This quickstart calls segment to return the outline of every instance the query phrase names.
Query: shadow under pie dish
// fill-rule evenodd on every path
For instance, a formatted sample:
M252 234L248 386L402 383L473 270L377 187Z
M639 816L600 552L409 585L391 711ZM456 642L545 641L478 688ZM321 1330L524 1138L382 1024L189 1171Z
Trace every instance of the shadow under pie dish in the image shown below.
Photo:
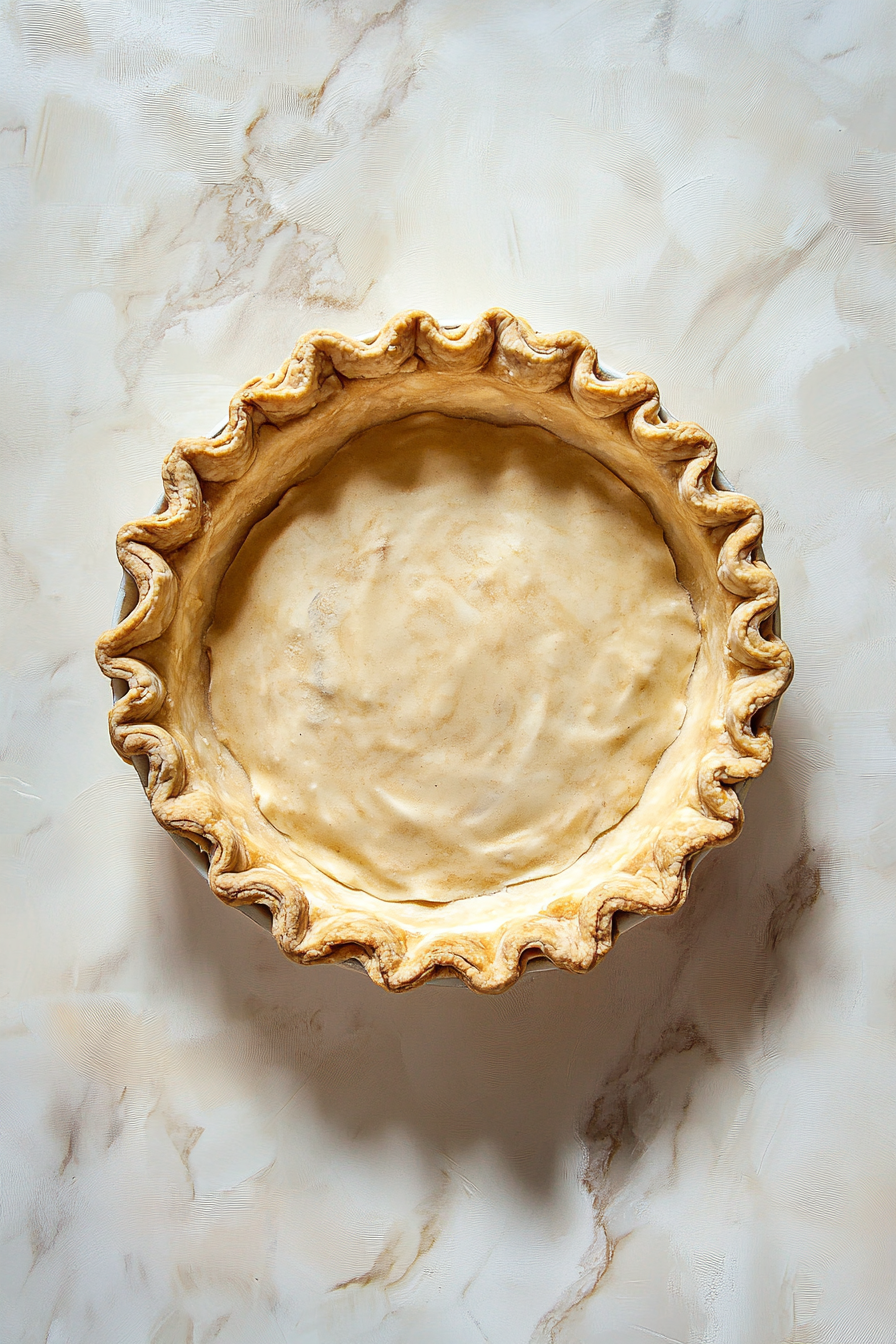
M179 441L163 465L165 509L121 529L117 554L136 587L134 608L97 642L99 666L122 689L109 718L113 743L122 756L143 762L146 791L158 821L206 851L211 889L227 903L267 907L280 948L297 962L358 960L374 981L403 991L446 973L485 993L506 990L534 957L583 973L611 948L617 916L669 913L685 898L690 870L701 851L734 839L743 818L737 787L762 772L772 754L767 711L791 679L792 663L775 625L778 587L761 554L762 515L753 500L715 485L715 443L699 426L668 420L649 376L604 374L593 346L574 331L542 336L507 312L493 308L468 325L442 328L425 312L402 313L369 339L312 331L275 375L248 383L232 400L228 426L216 438Z

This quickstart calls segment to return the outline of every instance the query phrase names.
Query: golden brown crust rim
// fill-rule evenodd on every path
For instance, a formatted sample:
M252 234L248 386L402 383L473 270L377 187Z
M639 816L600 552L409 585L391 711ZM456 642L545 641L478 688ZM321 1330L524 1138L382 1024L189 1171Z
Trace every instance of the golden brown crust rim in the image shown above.
M209 852L211 889L228 904L260 903L271 909L275 937L285 954L302 963L358 957L375 981L394 991L411 988L447 968L480 992L500 992L515 982L531 955L544 954L566 969L584 972L611 947L616 912L661 913L675 908L685 896L689 867L703 849L735 838L743 817L734 786L760 774L772 756L770 733L753 725L756 714L783 693L793 673L790 652L771 627L778 600L777 582L767 564L755 556L762 538L762 512L749 497L713 486L717 450L711 436L694 424L664 420L655 383L641 372L614 379L601 372L594 347L575 331L543 336L504 310L495 308L465 326L444 328L422 311L407 311L387 322L375 338L357 340L324 329L307 334L276 374L249 382L232 400L227 427L216 438L180 440L166 458L162 471L166 505L161 513L124 525L116 539L119 562L136 584L139 599L131 612L97 641L97 659L104 674L128 684L109 715L111 740L121 756L148 758L147 796L161 825L199 840ZM352 380L411 375L419 369L456 375L485 373L534 393L567 388L578 410L594 420L624 415L634 444L674 476L680 499L699 528L719 529L718 582L737 602L728 621L727 655L736 674L728 682L723 731L696 766L700 824L671 822L653 848L655 882L638 873L618 873L572 901L555 902L538 915L512 915L489 935L420 932L403 927L398 905L378 916L319 911L310 919L308 902L298 882L272 863L253 866L235 827L187 772L182 751L174 736L156 720L167 694L162 679L149 663L129 654L165 633L178 605L178 580L165 556L191 542L202 528L203 484L236 482L254 462L260 424L285 425L342 392Z

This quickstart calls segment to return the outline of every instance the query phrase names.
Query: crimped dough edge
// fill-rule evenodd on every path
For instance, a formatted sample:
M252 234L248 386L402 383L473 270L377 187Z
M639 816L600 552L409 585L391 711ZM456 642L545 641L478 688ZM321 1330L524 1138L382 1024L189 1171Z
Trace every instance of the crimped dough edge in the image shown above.
M217 437L180 440L166 457L162 471L166 505L161 513L124 525L117 537L118 561L135 582L139 599L131 612L96 642L97 661L105 675L128 685L109 713L111 743L123 758L148 760L146 791L157 820L170 831L197 840L209 854L209 882L216 895L230 905L258 903L271 911L275 939L288 958L304 963L358 959L372 979L391 991L408 990L439 974L452 973L481 993L499 993L514 984L532 956L546 956L564 969L585 973L612 947L616 913L669 913L684 901L693 862L705 849L734 840L743 821L735 786L759 775L772 757L771 733L753 720L784 691L792 676L792 655L772 627L778 602L778 585L768 565L757 556L763 529L762 511L748 496L714 487L716 445L698 425L666 419L654 381L638 371L616 379L602 373L595 348L576 331L542 335L505 310L493 307L467 325L443 328L426 312L412 310L393 317L373 339L355 339L323 329L305 335L276 374L248 382L232 399L227 427ZM166 698L164 679L148 660L131 655L165 634L178 607L178 579L165 557L194 541L203 528L203 484L237 483L254 461L261 425L286 426L365 379L412 378L416 371L490 377L530 393L566 392L584 420L623 418L634 446L659 465L695 525L719 537L717 574L719 586L737 600L727 623L724 726L693 765L699 812L671 819L636 872L615 872L578 897L548 904L540 913L514 913L488 934L458 930L423 933L402 922L400 903L377 915L311 906L299 883L276 864L253 862L242 839L214 796L188 775L183 751L174 734L157 721Z

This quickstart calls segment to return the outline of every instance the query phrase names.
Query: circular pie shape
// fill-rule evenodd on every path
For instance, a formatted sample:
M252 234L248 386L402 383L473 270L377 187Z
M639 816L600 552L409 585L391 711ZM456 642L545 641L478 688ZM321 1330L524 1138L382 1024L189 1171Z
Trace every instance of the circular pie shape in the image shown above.
M772 753L764 711L788 684L792 660L774 628L778 588L760 553L762 516L754 502L715 484L715 444L698 426L667 420L649 377L604 375L593 347L575 332L543 337L497 308L464 327L442 329L424 312L402 313L369 340L311 332L277 374L248 384L233 401L228 428L214 440L182 440L165 461L165 511L121 529L118 556L139 591L136 606L97 643L101 669L127 687L110 716L113 743L126 758L146 761L146 789L161 824L206 849L212 889L226 902L267 906L280 947L298 962L357 959L377 982L398 991L450 973L485 993L508 988L534 956L583 972L611 947L618 913L666 913L683 901L693 861L706 847L733 839L743 818L735 787L760 773Z
M424 414L366 431L348 444L316 475L293 487L252 531L224 577L207 643L211 659L210 703L217 734L246 771L260 812L318 868L342 884L386 900L444 902L481 895L567 867L636 804L657 762L682 727L687 684L699 647L695 616L661 532L643 501L600 463L541 429Z

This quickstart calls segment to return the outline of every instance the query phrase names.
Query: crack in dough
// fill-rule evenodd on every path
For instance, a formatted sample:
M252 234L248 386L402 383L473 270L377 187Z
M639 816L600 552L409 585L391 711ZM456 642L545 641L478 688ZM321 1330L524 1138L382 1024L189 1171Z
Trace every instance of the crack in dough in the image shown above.
M367 431L349 442L318 474L288 491L273 512L254 527L224 578L207 644L211 663L210 705L219 736L247 773L260 810L314 865L338 881L384 899L442 902L484 894L565 868L632 808L684 718L687 683L700 645L696 619L656 520L640 497L594 459L543 430L422 414Z

